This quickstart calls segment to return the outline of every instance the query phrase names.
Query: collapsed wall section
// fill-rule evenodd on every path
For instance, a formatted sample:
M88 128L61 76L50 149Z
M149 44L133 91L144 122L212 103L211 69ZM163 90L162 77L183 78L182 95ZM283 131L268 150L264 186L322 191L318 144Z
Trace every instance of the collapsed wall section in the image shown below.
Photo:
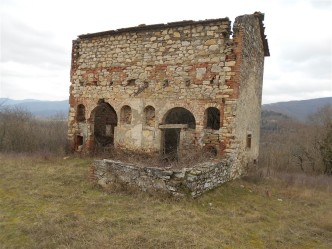
M231 146L233 151L230 155L233 157L233 164L239 164L243 167L234 167L234 169L241 168L240 172L233 171L234 176L240 175L249 167L257 163L258 155L260 131L260 124L261 106L263 79L264 63L264 57L269 55L269 51L265 37L263 24L264 14L256 12L252 15L245 15L236 17L233 28L233 38L235 46L234 53L236 57L236 65L235 69L236 73L235 79L236 83L239 87L239 94L236 103L236 107L233 113L234 119L233 125L234 139Z

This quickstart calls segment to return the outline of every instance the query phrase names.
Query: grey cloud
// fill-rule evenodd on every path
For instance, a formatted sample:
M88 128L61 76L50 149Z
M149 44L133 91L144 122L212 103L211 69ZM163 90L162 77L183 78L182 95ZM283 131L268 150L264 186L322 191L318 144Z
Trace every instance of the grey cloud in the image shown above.
M331 6L331 0L290 0L279 0L282 4L284 6L290 6L297 2L306 2L310 3L311 6L318 9L323 9L330 8Z
M292 80L294 79L279 79L281 80L276 80L274 81L270 80L266 80L263 87L264 89L264 93L269 95L288 94L298 94L299 96L307 93L311 93L325 91L332 91L331 81L327 80L304 79L300 79L297 81Z
M283 71L290 72L299 71L309 77L316 78L331 78L331 43L329 40L325 40L318 43L304 44L306 43L296 44L289 44L282 49L281 55L284 60L280 64Z
M30 27L7 16L4 16L1 25L1 55L2 53L1 61L4 62L15 61L21 63L31 64L40 66L55 67L68 67L70 59L68 53L61 47L54 43L54 39L50 34L37 31Z
M309 58L315 57L326 56L330 56L331 54L331 39L322 40L318 38L316 42L311 41L310 43L303 42L301 43L295 43L289 42L288 46L284 46L282 52L284 57L294 61L305 60Z
M316 8L323 8L321 9L331 8L331 0L310 0L311 5Z

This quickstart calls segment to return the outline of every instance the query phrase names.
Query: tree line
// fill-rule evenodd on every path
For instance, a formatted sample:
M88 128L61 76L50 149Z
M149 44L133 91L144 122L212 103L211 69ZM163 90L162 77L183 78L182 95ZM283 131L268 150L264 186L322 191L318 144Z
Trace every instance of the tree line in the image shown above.
M8 107L0 105L0 152L29 153L43 153L62 154L66 151L67 124L66 117L60 114L48 119L42 119L34 116L26 110L20 107Z
M297 121L281 114L270 111L262 111L260 151L260 157L259 159L260 167L264 167L267 171L300 172L311 174L323 174L332 175L332 106L325 106L312 115L310 115L305 123Z
M270 111L263 111L262 116L259 167L263 168L269 171L296 172L303 172L309 174L321 174L332 175L332 106L325 106L317 112L309 117L307 123L299 122L281 114ZM19 107L6 107L0 104L0 152L27 153L41 153L64 154L67 149L67 118L63 115L57 115L52 118L45 119L41 119L34 116L29 112Z

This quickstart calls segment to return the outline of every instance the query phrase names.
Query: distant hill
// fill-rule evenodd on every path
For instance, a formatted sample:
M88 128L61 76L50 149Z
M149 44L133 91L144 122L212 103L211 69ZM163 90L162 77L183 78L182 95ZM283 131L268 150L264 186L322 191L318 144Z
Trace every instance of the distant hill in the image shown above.
M326 105L332 105L332 97L328 97L326 98L322 98L306 100L297 101L281 102L263 105L262 108L263 111L270 111L274 113L279 113L292 118L296 119L300 121L305 121L309 114L315 113L318 109ZM58 101L44 101L31 99L21 100L15 100L4 98L0 98L0 105L7 106L17 106L25 109L35 115L41 117L51 117L59 114L63 115L67 115L69 108L69 104L68 100Z
M69 104L68 100L58 101L44 101L31 99L21 100L14 100L6 98L0 98L0 105L7 107L17 107L22 108L30 112L34 115L38 117L51 117L57 115L62 115L67 116L69 108Z
M308 115L315 113L318 109L322 107L327 105L331 105L332 107L332 97L327 97L325 98L321 98L297 101L281 102L263 105L262 108L263 111L270 111L282 114L300 121L306 121Z

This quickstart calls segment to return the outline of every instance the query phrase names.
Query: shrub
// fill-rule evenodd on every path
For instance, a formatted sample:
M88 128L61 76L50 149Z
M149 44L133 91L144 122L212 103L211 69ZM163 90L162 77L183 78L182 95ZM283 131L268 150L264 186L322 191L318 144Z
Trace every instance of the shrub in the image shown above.
M18 107L7 108L9 107L0 107L0 152L6 152L33 153L38 152L59 154L60 153L64 153L66 146L67 122L63 117L57 116L50 119L41 119L34 117L30 112Z

